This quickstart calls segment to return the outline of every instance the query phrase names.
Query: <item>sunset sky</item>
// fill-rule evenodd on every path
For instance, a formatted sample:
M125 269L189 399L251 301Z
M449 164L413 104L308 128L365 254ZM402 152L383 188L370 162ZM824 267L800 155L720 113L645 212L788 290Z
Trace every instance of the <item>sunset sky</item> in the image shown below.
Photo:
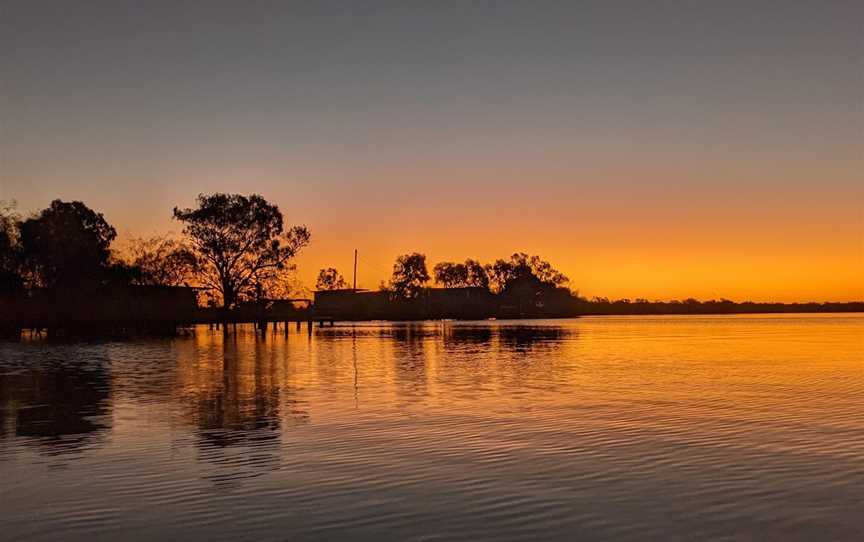
M103 213L124 238L180 230L171 219L172 206L191 206L199 192L259 193L280 206L289 223L305 223L314 241L298 261L301 275L310 286L319 267L336 266L350 279L354 247L360 250L359 286L374 287L389 274L396 254L425 251L430 262L471 258L487 261L518 251L542 254L571 278L573 287L588 296L671 298L693 297L791 301L864 299L864 38L862 1L586 2L58 2L0 1L0 200L16 199L21 212L37 210L54 198L81 200Z

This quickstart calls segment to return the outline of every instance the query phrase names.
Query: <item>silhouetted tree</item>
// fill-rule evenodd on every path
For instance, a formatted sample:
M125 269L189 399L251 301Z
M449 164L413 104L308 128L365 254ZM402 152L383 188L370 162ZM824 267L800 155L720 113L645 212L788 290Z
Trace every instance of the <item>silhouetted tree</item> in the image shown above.
M486 270L480 263L472 259L468 259L463 263L442 262L436 265L433 270L435 281L446 288L473 287L489 288L489 282Z
M255 283L256 297L267 299L284 299L294 297L308 297L308 293L299 280L296 274L296 266L292 264L285 266L280 272L272 274L267 274Z
M509 260L500 259L485 268L491 288L497 292L502 292L507 289L507 284L514 281L523 282L528 279L535 278L541 283L559 288L564 286L570 281L567 277L555 269L549 262L542 259L538 256L530 256L524 253L514 253Z
M433 267L433 274L436 282L447 288L463 287L467 279L467 270L465 265L451 262L440 262Z
M116 230L104 220L103 215L92 210L80 201L66 202L55 200L39 214L19 223L20 241L24 263L28 270L28 275L34 286L74 288L78 286L99 284L111 279L130 280L133 270L127 266L111 263L110 243L116 238Z
M569 281L567 277L558 271L548 262L535 255L529 256L524 253L516 253L511 256L511 262L516 276L531 274L538 278L541 282L559 287L565 286Z
M418 297L427 283L430 279L426 266L426 259L425 254L415 253L403 255L398 257L394 265L393 272L389 288L394 297L401 299L413 299Z
M579 299L563 286L569 281L548 262L537 256L529 256L524 253L514 253L509 260L499 260L486 267L493 290L504 298L508 306L514 307L522 314L565 314L574 308Z
M0 294L23 291L23 283L21 261L21 254L17 224L18 218L14 211L14 203L0 202Z
M466 277L465 286L470 287L478 287L488 289L489 287L489 278L484 266L477 261L472 259L467 259L464 264L466 269Z
M199 194L196 209L174 209L174 218L186 224L183 231L200 264L198 278L202 285L218 293L224 308L230 308L243 298L255 298L264 283L275 278L282 272L289 268L288 263L310 240L310 234L305 226L295 226L285 231L283 223L283 217L277 206L254 194L250 196L217 193L210 195Z
M136 282L146 285L157 285L174 286L187 285L193 282L195 274L198 268L198 261L194 252L177 240L162 236L134 239L130 242L129 253L132 265L137 268L140 272Z
M485 270L487 275L490 288L493 292L500 293L504 288L506 282L514 276L513 266L510 262L502 259L498 259L494 263L485 265Z
M347 283L341 274L334 268L326 268L319 271L315 286L317 290L335 290L347 288Z

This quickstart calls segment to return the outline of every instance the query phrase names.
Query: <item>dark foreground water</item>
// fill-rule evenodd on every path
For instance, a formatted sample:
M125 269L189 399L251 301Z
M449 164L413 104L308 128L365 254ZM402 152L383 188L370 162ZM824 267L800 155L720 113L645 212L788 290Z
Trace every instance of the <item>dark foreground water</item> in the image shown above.
M350 325L258 337L249 329L227 336L200 327L194 335L171 340L57 345L36 341L0 346L0 540L427 540L864 540L864 315L760 317L608 317L561 321Z

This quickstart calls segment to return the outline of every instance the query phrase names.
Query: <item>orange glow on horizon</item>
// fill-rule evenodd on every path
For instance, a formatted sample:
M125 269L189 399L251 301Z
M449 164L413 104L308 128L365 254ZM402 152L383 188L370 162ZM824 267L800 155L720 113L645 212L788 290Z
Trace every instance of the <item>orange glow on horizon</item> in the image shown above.
M298 276L306 288L312 289L319 268L336 267L350 284L355 247L360 252L358 286L372 290L388 279L397 255L415 251L425 253L430 270L435 263L473 258L487 263L519 251L542 256L571 278L571 287L586 297L669 299L687 298L793 302L864 300L864 229L861 188L854 188L852 167L831 170L845 190L816 190L803 180L792 184L720 182L696 185L662 180L668 168L642 171L639 183L630 182L619 168L592 171L606 183L574 184L564 172L539 169L546 176L534 183L520 183L517 179L530 177L525 165L524 170L498 175L500 168L485 174L470 168L466 174L447 167L444 183L436 177L442 170L430 172L419 169L371 178L359 172L350 184L275 182L276 172L264 170L246 176L260 180L247 190L233 182L234 172L198 183L192 189L160 191L157 199L143 199L140 206L118 212L116 196L97 194L85 201L104 212L123 238L180 231L180 225L170 219L171 206L192 204L195 193L216 191L257 192L281 207L287 224L306 224L312 232L312 242L296 260ZM422 189L394 184L401 175L415 179Z

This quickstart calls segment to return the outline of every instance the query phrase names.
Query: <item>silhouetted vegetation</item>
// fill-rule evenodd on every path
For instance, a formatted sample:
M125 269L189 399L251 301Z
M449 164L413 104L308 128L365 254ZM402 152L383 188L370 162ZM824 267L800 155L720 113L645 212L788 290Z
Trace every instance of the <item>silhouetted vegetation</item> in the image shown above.
M513 316L547 314L551 316L560 315L574 315L573 306L576 297L565 286L570 280L559 272L548 262L537 256L529 256L524 253L514 253L508 261L498 260L490 266L495 278L496 290L504 301L504 314Z
M476 260L468 259L463 263L442 262L435 265L433 271L436 282L446 288L456 288L477 287L485 289L489 289L489 280L487 270Z
M46 209L22 219L11 204L0 204L0 338L17 339L22 328L47 328L52 336L128 335L130 330L163 333L189 323L255 322L265 330L269 321L389 319L393 320L573 317L580 315L713 314L787 312L864 312L864 303L737 303L726 299L702 301L691 298L681 301L657 301L601 298L583 299L568 288L570 280L542 257L521 252L485 265L473 259L435 264L432 275L440 288L429 287L430 278L425 254L415 252L398 256L389 281L379 292L349 289L344 277L333 267L319 270L314 307L303 306L308 300L291 298L298 289L291 260L311 239L305 226L286 226L279 208L259 195L215 194L198 196L196 208L173 209L173 216L184 225L182 239L163 236L131 240L123 259L111 247L118 233L101 214L80 202L53 201ZM197 307L202 300L195 292L203 292L210 309Z
M344 278L336 269L331 267L332 268L320 269L315 286L316 290L329 291L343 289L347 288L347 283Z
M199 267L199 262L194 252L182 243L174 239L167 237L153 236L155 237L133 239L128 248L130 264L136 271L135 283L144 285L175 286L188 285L195 282L195 277Z
M22 292L24 288L22 257L17 226L18 218L14 211L14 205L0 202L0 295L12 295Z
M460 319L505 318L549 318L585 315L668 314L720 314L778 312L847 312L864 311L864 303L785 304L744 302L736 303L727 300L702 302L691 298L684 301L650 302L644 299L611 301L605 298L584 299L567 287L569 279L549 262L538 256L519 252L484 266L471 258L464 263L440 262L433 267L435 282L444 288L429 288L425 255L418 253L405 254L397 259L391 281L378 292L356 291L318 291L314 306L335 319L354 320L373 319L406 320L446 318Z
M416 252L397 257L389 284L383 285L380 292L350 291L316 291L315 308L337 319L403 319L407 320L435 318L478 319L493 317L553 317L574 316L578 298L563 286L568 280L548 262L537 256L515 253L507 260L501 259L486 267L471 258L462 263L442 262L434 267L435 280L445 288L430 288L426 286L429 281L425 255Z
M18 223L20 249L25 276L32 286L50 289L91 289L111 281L130 282L136 272L124 263L111 261L110 245L116 237L116 230L104 220L103 215L92 210L81 202L65 202L55 199L50 206L37 215Z
M417 299L423 291L425 284L429 282L430 278L426 265L426 255L415 252L398 257L394 265L392 277L387 289L395 300L410 300Z
M9 205L0 206L0 337L18 339L21 328L46 328L51 337L112 336L143 332L172 333L177 325L195 321L197 306L195 290L177 287L193 284L215 294L225 307L233 307L243 300L264 298L267 294L285 294L291 286L289 261L310 239L305 227L283 228L282 216L277 207L258 196L216 195L199 197L197 209L175 210L175 217L185 223L186 242L164 237L132 240L125 261L111 250L117 231L98 213L81 202L53 201L47 209L21 220Z
M526 281L535 281L551 287L564 287L570 281L567 277L555 269L550 263L535 255L531 256L524 253L514 253L509 260L500 259L486 267L492 289L499 293Z
M864 302L784 303L756 302L751 301L735 302L727 299L702 301L692 298L683 300L660 301L650 301L644 298L611 300L604 297L596 297L591 300L580 299L578 307L579 313L585 315L643 315L738 314L781 313L864 312Z
M230 309L241 301L258 299L265 288L281 279L281 273L289 269L289 262L310 240L310 234L305 226L295 226L285 229L282 214L277 206L254 194L250 196L217 193L210 195L199 194L196 208L174 209L174 218L184 223L183 232L199 263L197 278L200 285L217 294L223 308Z

